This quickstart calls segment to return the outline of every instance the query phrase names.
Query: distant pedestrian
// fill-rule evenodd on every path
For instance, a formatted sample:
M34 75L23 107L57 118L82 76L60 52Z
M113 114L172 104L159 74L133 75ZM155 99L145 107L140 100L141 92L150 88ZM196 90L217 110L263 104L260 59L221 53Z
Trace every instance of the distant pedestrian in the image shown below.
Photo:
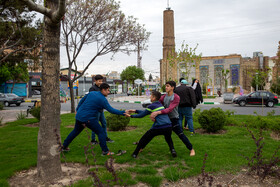
M102 83L100 86L100 91L94 91L87 94L81 100L78 105L76 109L77 113L76 114L76 120L74 129L70 133L64 141L62 151L69 151L68 145L82 132L85 127L87 127L97 134L100 142L100 146L102 150L102 155L111 155L115 153L109 151L106 142L106 136L104 131L98 122L99 120L99 116L100 110L106 109L108 112L119 115L124 115L128 116L128 111L122 111L115 109L111 107L108 101L105 97L110 93L109 87L111 87L106 83Z
M194 90L196 97L196 103L197 105L201 103L203 103L203 99L201 86L198 79L194 79L192 83L192 87Z
M105 133L106 137L106 141L111 143L115 142L108 137L107 128L106 117L105 119L104 111L102 110L100 110L99 114L98 112L99 117L98 118ZM100 91L100 86L103 82L103 76L101 75L96 75L95 78L95 82L93 86L89 89L89 92L94 91ZM95 133L93 132L92 131L91 139L91 143L94 144L98 144L98 142L95 137Z
M193 119L192 112L192 108L196 108L196 98L195 93L192 87L188 86L188 83L185 79L181 80L181 84L180 86L176 88L174 92L180 97L180 101L178 109L179 117L179 123L181 128L183 128L182 122L184 117L187 124L189 130L190 130L192 136L194 134Z

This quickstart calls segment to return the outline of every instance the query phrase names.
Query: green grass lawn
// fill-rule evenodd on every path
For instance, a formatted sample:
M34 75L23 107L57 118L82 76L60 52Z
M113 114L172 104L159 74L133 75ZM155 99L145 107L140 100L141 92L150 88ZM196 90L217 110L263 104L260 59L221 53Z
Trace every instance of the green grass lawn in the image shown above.
M247 162L241 155L252 156L255 150L255 145L246 128L237 126L225 126L226 133L213 135L205 134L197 134L194 136L190 136L189 131L185 133L190 140L196 152L196 156L192 157L189 156L189 151L174 132L172 136L177 154L177 158L172 158L164 138L160 136L153 139L139 155L137 159L133 159L131 155L135 148L133 142L138 141L143 134L151 127L152 123L148 117L140 119L131 119L129 126L137 126L135 130L116 132L108 132L110 138L114 140L114 143L109 143L108 146L111 151L116 152L120 149L128 151L123 156L114 156L115 162L119 164L126 164L117 171L118 177L121 178L124 184L129 185L137 184L139 182L147 183L151 186L159 186L163 180L176 181L180 179L200 174L205 152L208 154L206 165L206 172L220 173L229 172L233 173L239 171L241 167L246 166ZM4 126L0 127L0 186L8 186L8 179L18 171L24 170L36 166L37 152L37 141L38 127L28 127L24 125L39 122L35 119L25 119L19 121L11 122ZM65 154L66 162L75 162L86 163L84 151L84 146L90 143L89 135L91 134L89 130L84 130L69 146L71 151ZM74 114L65 114L61 116L61 139L63 141L72 129L66 126L74 125ZM271 157L279 142L270 137L270 131L264 131L264 138L265 143L264 152L264 156ZM95 159L89 155L89 163L103 166L108 157L101 156L101 150L98 145L93 148L95 155ZM111 180L112 176L105 168L101 167L98 171L99 178L103 181ZM92 184L91 179L77 182L74 186L88 186ZM241 122L251 117L250 116L234 115L235 120ZM194 123L195 128L200 128L199 123Z

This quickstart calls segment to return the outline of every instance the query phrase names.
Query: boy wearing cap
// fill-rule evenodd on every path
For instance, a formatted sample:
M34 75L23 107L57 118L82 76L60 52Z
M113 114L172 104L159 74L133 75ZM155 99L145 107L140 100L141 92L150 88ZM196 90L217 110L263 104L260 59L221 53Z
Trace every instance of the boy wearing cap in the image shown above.
M136 158L139 152L143 149L144 149L147 144L156 136L160 135L164 135L166 141L173 157L177 156L173 143L171 136L172 131L172 127L171 122L167 114L161 114L156 117L154 122L150 130L147 131L141 138L135 150L132 155L133 158ZM161 97L161 93L157 91L153 91L150 97L150 99L152 103L153 104L149 105L147 109L143 111L137 110L128 110L131 112L135 112L138 114L136 115L131 115L131 118L141 118L156 111L160 111L164 109L163 105L158 101Z
M187 123L192 136L194 134L193 121L192 112L192 108L196 108L196 98L195 93L192 87L188 86L187 87L188 83L187 80L183 79L181 81L181 85L177 87L175 91L174 92L180 97L180 101L178 109L179 115L179 123L182 129L182 122L185 115L185 120Z

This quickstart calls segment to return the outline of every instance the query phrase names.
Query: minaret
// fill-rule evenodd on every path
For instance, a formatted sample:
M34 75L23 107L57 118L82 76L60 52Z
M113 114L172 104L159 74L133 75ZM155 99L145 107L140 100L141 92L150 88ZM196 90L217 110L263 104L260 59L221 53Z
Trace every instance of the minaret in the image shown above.
M176 63L171 65L168 61L168 57L174 53L175 51L175 46L174 27L174 12L168 7L163 13L163 59L160 60L160 81L161 85L164 85L166 81L171 80L175 80L177 77L177 67Z

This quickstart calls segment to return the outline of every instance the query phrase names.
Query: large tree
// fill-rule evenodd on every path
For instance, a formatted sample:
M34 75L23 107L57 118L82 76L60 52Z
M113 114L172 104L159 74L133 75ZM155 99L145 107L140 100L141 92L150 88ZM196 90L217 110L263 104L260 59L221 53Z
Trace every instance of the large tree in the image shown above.
M23 1L17 0L12 1L4 0L0 0L1 5L0 6L0 63L4 63L6 59L10 56L21 53L26 53L31 50L35 49L40 44L41 40L41 30L40 28L41 24L38 19L34 24L34 13L30 13L26 6L24 6Z
M60 152L57 138L60 136L60 104L59 89L60 55L60 22L65 12L65 0L44 0L44 5L37 4L32 0L22 0L28 7L30 11L35 11L44 14L43 40L42 79L41 111L38 138L37 170L39 179L46 182L51 182L62 174L60 158Z
M131 85L132 83L134 88L134 80L139 79L143 80L145 79L144 74L144 70L135 66L129 66L123 70L120 75L122 81L126 80L128 84L129 81Z
M120 10L119 3L112 0L69 0L67 3L67 11L62 22L62 26L63 30L62 35L62 45L65 45L68 61L68 78L70 90L71 104L71 112L75 112L74 94L73 87L73 83L82 76L92 63L99 57L110 53L114 55L116 52L121 52L129 54L130 52L135 51L135 47L137 44L141 44L140 49L144 49L147 38L146 30L140 25L136 23L136 19L130 16L126 17ZM79 76L75 73L71 77L72 69L78 72L78 58L84 46L92 43L92 53L89 58L88 62L83 62L84 68Z

